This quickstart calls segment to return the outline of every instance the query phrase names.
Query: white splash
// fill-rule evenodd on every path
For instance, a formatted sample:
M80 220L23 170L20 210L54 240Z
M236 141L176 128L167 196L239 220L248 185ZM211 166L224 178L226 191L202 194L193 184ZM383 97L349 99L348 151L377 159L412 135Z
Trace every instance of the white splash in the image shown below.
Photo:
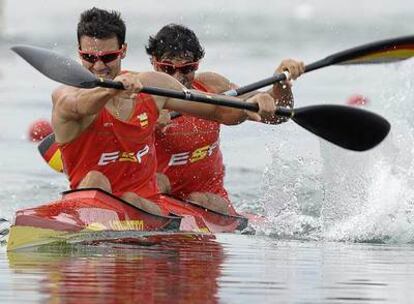
M386 76L387 82L379 85L383 90L370 110L381 113L389 119L392 125L392 131L388 137L381 145L370 151L362 153L350 152L321 141L319 153L306 153L296 151L292 154L286 151L288 146L276 142L271 150L272 162L265 173L263 205L268 217L268 224L260 232L280 238L311 239L335 241L394 243L414 243L414 92L412 82L414 61L402 66L391 81Z

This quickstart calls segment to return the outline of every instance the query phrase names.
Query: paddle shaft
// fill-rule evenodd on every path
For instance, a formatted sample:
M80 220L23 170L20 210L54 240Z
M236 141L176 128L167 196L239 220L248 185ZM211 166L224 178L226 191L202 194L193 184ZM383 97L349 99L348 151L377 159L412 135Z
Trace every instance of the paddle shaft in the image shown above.
M276 82L283 81L287 79L287 73L280 73L282 74L277 74L271 77L244 86L237 89L230 90L222 93L227 96L232 96L236 97L264 87L272 84ZM312 71L326 66L330 64L329 61L329 57L324 59L305 66L305 72ZM179 118L182 114L175 112L170 113L171 119ZM275 114L282 116L291 116L291 112L287 115L283 114L286 110L281 109L282 113L277 113Z
M364 151L373 147L383 140L390 130L390 124L385 119L378 115L364 110L341 106L331 105L323 105L293 109L282 107L278 107L274 114L284 117L289 117L296 123L314 134L340 146L351 150L360 151ZM257 104L247 103L228 96L210 96L206 94L192 92L186 89L179 91L169 89L150 87L144 87L141 92L153 95L169 97L203 103L212 104L257 112L259 108ZM95 85L105 87L119 89L124 89L122 83L103 79L97 79ZM324 64L320 63L316 65L310 67L315 69Z
M280 73L253 83L240 87L236 89L225 92L224 94L228 96L237 96L245 94L258 89L262 88L280 81L283 81L287 79L287 75L284 73ZM330 56L323 59L317 61L305 66L305 73L312 71L335 64L341 61L341 58L336 56Z
M361 64L384 63L403 60L412 57L414 53L412 52L401 57L401 53L394 56L388 56L394 52L398 52L400 48L413 49L414 40L414 36L406 36L384 40L378 41L359 46L335 53L320 60L314 62L305 66L305 73L336 64ZM222 93L227 96L232 96L236 97L267 86L287 79L289 74L285 73L276 74L272 76L256 82L231 90ZM376 58L376 60L369 59L369 55L373 55L386 52L389 55L384 58ZM179 118L181 114L177 112L170 112L171 119Z
M414 43L414 36L405 36L396 38L378 41L359 46L335 53L322 59L305 66L305 73L336 64L362 64L385 63L393 62L403 60L412 57L414 53L412 51ZM223 94L230 96L238 96L267 86L277 82L286 80L287 78L285 74L281 73L250 84L236 89L227 91ZM381 58L374 60L369 60L369 55L374 55L378 53L385 53L389 54L389 57ZM399 54L392 56L393 52L397 52L404 47L411 50L411 52L402 56Z
M283 81L287 79L287 75L285 73L281 73L261 80L238 88L233 90L230 90L224 93L225 95L230 96L237 96L245 94L250 92L267 86L273 84L277 82ZM318 62L319 66L310 66L312 65L305 66L305 73L313 70L321 68L325 66L327 66L320 63L321 61L317 62L311 65L317 64Z
M275 114L283 117L289 117L296 123L314 134L323 138L344 148L356 151L365 151L375 146L382 141L389 132L390 126L386 120L378 115L363 110L346 107L331 106L327 105L325 106L317 106L294 109L280 107L276 109ZM257 112L259 109L257 104L248 103L226 96L211 96L206 94L193 92L186 89L179 91L169 89L150 87L143 87L141 92L153 95L162 96L229 107ZM103 79L95 79L94 86L98 86L119 89L124 89L122 83ZM362 124L364 124L362 128L357 127ZM317 65L310 68L316 69Z
M223 106L256 112L258 112L259 108L257 104L248 103L236 100L232 100L225 96L222 97L217 95L213 97L206 94L195 93L188 90L180 91L173 90L169 89L152 87L143 87L140 92L158 96L169 97L179 99L216 105ZM101 87L117 89L123 90L124 88L121 82L116 82L111 80L103 79L99 79L96 83L97 86ZM275 113L276 115L286 117L293 117L293 110L288 108L278 107Z

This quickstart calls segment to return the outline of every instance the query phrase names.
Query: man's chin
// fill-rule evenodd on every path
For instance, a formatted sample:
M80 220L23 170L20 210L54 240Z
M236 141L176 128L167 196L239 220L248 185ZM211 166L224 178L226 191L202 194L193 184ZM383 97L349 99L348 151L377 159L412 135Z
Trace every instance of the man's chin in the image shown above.
M182 79L184 78L178 79L176 78L181 84L188 88L191 88L192 82L187 79Z
M95 76L98 76L96 77L110 80L112 79L111 75L107 74L100 74L96 73Z

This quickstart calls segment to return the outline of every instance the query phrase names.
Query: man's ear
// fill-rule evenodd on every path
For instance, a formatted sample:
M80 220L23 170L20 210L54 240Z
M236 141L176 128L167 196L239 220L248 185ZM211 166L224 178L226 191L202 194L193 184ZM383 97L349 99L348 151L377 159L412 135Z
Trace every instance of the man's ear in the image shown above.
M79 52L81 50L81 46L79 44L78 46L78 52L77 50L79 60L82 61L82 58Z
M123 51L122 49L121 58L122 59L124 59L126 57L127 49L127 43L124 43L122 47Z
M150 62L153 67L155 71L159 71L158 70L156 65L154 65L154 62L158 61L156 60L158 59L154 57L156 56L151 56L150 58Z

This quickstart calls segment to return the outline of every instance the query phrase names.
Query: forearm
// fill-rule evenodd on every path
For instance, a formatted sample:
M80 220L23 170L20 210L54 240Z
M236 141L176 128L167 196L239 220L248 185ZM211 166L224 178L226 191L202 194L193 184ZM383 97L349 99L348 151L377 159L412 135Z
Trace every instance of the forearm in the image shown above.
M105 105L118 91L103 88L85 89L81 89L65 86L61 86L53 92L52 97L55 113L61 120L65 121L78 120L84 118L82 117L93 115L99 112Z
M107 102L113 98L116 94L113 89L101 88L97 88L93 89L82 89L78 91L75 97L75 105L74 110L78 115L83 116L93 115L98 113L105 106Z
M246 111L243 110L226 107L221 106L217 106L215 110L215 115L219 121L221 123L227 125L237 125L247 120L248 118Z
M288 87L287 92L282 88L285 91L278 92L274 94L272 88L267 92L254 91L238 96L239 100L242 100L248 103L257 103L259 109L258 114L249 111L229 108L225 107L218 107L216 110L218 111L217 115L222 116L221 120L223 124L230 125L236 125L248 120L259 122L277 124L287 121L284 117L275 116L274 114L276 109L273 105L280 106L293 105L293 98L290 98L292 95ZM280 102L282 99L289 102L283 103ZM264 97L266 101L263 100Z
M260 104L259 109L259 117L257 114L249 113L245 119L264 122L262 123L279 124L288 121L288 118L283 117L275 115L276 107L293 107L293 96L289 85L280 84L278 83L266 92L254 91L238 96L247 102L248 99L257 100L252 102ZM265 102L263 98L267 98Z
M208 119L212 119L222 124L229 125L237 125L245 121L248 117L245 110L234 108L223 106L209 104L205 104L202 106L206 108L205 113L209 113L208 115ZM237 98L228 96L228 100L234 100L239 102L245 99L237 97ZM224 96L221 94L215 94L207 93L208 95L215 96L222 98ZM198 91L192 91L197 94L201 93Z

